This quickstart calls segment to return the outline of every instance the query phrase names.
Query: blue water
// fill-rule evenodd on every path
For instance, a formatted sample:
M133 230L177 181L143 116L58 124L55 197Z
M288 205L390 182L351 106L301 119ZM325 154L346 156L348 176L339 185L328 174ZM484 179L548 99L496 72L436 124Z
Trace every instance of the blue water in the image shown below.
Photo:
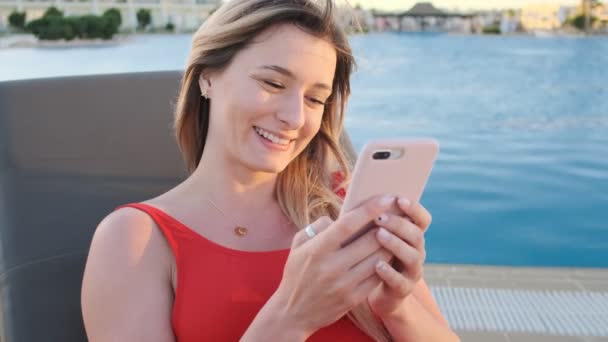
M441 152L422 201L435 217L427 238L428 261L432 262L513 265L608 267L608 38L559 38L499 37L408 34L374 34L350 38L360 66L353 80L353 93L349 106L346 124L357 148L371 137L414 136L433 136L441 142ZM80 74L181 69L187 59L190 36L138 36L130 43L112 47L68 49L22 49L0 50L0 80Z

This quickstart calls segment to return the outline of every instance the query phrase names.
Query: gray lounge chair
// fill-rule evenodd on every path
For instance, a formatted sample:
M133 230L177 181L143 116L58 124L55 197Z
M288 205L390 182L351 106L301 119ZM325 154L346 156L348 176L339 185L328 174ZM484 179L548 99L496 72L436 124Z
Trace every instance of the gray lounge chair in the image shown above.
M0 341L13 342L51 341L66 342L86 341L81 315L80 294L83 269L91 238L97 223L117 206L129 202L142 200L170 188L185 176L183 164L171 132L172 110L179 88L180 73L175 72L145 73L76 77L0 82Z

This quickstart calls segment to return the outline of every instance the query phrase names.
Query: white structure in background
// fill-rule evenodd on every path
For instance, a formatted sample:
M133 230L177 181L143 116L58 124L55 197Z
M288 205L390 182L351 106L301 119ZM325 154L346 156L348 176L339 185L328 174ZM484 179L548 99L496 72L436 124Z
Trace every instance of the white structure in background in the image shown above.
M564 23L567 19L571 11L571 7L567 7L562 5L551 3L542 3L538 4L531 4L527 5L522 8L521 21L522 26L525 30L530 32L543 31L552 31L561 28Z
M339 24L349 32L357 32L360 30L372 30L374 27L374 18L372 13L368 10L358 7L352 7L347 4L337 7L336 16Z
M514 11L504 11L500 23L500 28L501 34L508 34L517 32L517 31L520 26L520 21L521 13Z
M401 22L401 30L405 32L419 31L420 29L420 25L418 21L414 18L410 17L404 17Z
M604 3L597 6L593 11L593 15L597 17L600 20L604 21L608 21L608 3Z
M386 18L376 17L373 25L377 31L383 32L384 31L398 31L399 29L400 24L398 19L394 17L390 17Z
M472 22L471 18L454 17L446 20L444 27L446 31L453 33L468 34L472 32Z
M99 15L109 8L116 8L120 10L122 15L122 29L135 29L137 25L136 13L140 9L148 9L152 12L152 27L163 27L170 22L174 24L177 31L187 31L197 29L215 8L220 5L221 0L0 0L0 28L5 29L8 25L8 16L12 11L26 12L26 22L41 17L48 7L54 6L63 11L65 16L94 14Z
M484 11L478 12L472 17L471 24L473 33L482 33L484 28L497 25L500 25L502 19L503 13L500 11L492 10L490 11Z
M593 25L596 26L596 25L600 27L608 28L608 2L604 2L603 4L600 4L592 10L592 14L596 19L597 17L597 22Z

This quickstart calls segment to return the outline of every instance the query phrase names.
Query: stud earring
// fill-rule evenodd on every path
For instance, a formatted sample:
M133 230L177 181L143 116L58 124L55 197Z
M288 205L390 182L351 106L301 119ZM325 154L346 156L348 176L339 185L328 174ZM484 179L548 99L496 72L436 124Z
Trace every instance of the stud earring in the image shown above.
M205 98L206 99L208 99L208 89L206 88L201 94L201 96Z

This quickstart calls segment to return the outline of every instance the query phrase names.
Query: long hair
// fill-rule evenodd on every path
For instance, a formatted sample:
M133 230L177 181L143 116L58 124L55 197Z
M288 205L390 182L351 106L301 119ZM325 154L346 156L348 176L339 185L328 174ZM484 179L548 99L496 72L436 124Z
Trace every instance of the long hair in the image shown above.
M296 227L303 227L322 216L337 218L342 202L336 191L350 179L355 155L350 139L343 130L344 110L350 91L350 79L355 63L346 35L337 24L334 15L334 5L332 0L323 0L323 5L309 0L232 0L215 11L193 36L191 53L182 81L174 119L176 137L189 174L195 171L201 159L208 131L210 102L202 96L198 81L202 72L220 71L227 67L237 53L249 44L258 34L274 25L283 24L292 24L310 34L330 42L336 48L337 60L331 95L326 103L319 131L309 144L277 177L275 194L281 209ZM391 341L390 335L365 302L348 313L355 324L373 338L379 341ZM342 184L336 184L336 173L343 180Z

